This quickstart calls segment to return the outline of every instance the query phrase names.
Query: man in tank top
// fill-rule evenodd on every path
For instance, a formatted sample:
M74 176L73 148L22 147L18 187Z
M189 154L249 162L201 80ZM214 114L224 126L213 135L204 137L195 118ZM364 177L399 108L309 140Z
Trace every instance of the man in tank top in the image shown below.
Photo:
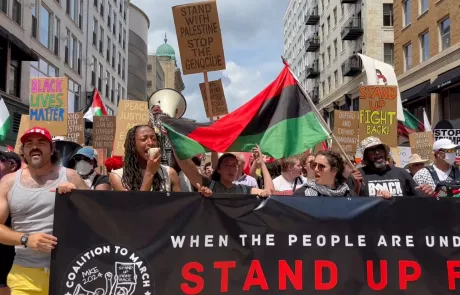
M54 201L56 188L60 194L69 192L74 189L89 189L75 171L64 167L60 167L58 163L59 158L54 146L50 132L44 128L34 127L27 131L21 138L21 154L28 167L7 175L0 180L0 243L15 246L15 256L13 266L8 276L7 283L10 288L12 295L19 294L32 294L43 295L49 293L49 273L51 250L57 245L57 240L52 234L54 215ZM11 214L11 229L4 225L6 219Z

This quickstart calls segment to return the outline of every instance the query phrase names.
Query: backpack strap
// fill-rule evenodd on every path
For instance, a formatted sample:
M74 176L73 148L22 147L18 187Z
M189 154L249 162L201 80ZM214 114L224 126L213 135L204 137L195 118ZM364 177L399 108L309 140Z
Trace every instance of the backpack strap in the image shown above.
M431 175L431 176L434 181L436 185L440 180L438 176L436 171L434 169L433 165L431 165L427 167L426 168Z

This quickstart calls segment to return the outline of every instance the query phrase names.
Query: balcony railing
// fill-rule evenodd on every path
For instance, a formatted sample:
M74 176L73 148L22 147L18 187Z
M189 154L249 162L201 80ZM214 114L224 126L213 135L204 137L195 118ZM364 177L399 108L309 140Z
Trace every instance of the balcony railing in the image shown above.
M354 55L350 57L342 64L342 72L343 76L353 77L356 76L362 72L362 62L358 55Z
M352 17L346 21L342 27L341 34L342 41L343 40L355 40L362 36L364 32L362 25L362 18Z
M311 37L306 40L305 48L306 46L306 52L316 52L320 47L320 39L317 37Z
M316 6L311 8L310 8L307 13L306 18L306 25L315 25L319 22L320 16L319 17L318 7Z
M313 79L319 76L320 73L318 63L314 63L312 64L307 66L306 71L306 78L309 79Z

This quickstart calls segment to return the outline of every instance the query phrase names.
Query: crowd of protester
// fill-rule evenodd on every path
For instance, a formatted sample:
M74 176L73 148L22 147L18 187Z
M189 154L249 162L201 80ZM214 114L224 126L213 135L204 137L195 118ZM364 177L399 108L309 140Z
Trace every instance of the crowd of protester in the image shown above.
M435 141L433 148L434 160L432 164L414 153L405 168L396 167L391 161L390 148L376 137L365 138L360 144L359 149L362 155L361 167L357 168L338 153L325 149L314 154L307 153L266 163L262 152L257 145L248 159L241 153L212 153L210 161L203 164L199 156L181 161L173 149L174 168L161 163L161 152L151 152L160 147L157 130L150 125L134 126L126 135L124 158L112 157L105 160L108 176L98 173L98 154L92 147L83 147L71 157L68 168L59 165L59 156L50 133L44 128L31 128L20 138L21 146L19 155L9 151L0 151L0 244L0 285L0 295L10 294L48 294L50 253L59 242L52 234L54 213L54 200L56 192L63 195L75 189L86 190L143 191L168 192L199 192L205 197L212 197L213 193L226 194L252 194L263 198L272 195L347 197L381 197L387 199L398 196L452 196L445 182L460 180L460 171L455 164L457 146L447 139Z

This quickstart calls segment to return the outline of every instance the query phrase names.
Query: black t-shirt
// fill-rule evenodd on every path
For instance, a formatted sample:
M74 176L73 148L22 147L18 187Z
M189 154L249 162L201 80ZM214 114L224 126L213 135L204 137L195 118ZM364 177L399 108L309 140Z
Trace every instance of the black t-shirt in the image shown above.
M415 189L417 185L410 174L404 169L397 167L393 167L387 166L387 169L383 171L375 171L366 166L359 170L364 180L364 185L361 186L359 196L369 196L373 197L376 196L377 190L385 190L390 192L393 197L402 196L424 196L422 191ZM351 190L354 190L354 183L351 175L348 180L348 184Z
M92 189L94 190L96 187L97 186L101 184L107 184L111 185L110 181L108 176L104 175L99 175L98 173L94 179L91 188Z

